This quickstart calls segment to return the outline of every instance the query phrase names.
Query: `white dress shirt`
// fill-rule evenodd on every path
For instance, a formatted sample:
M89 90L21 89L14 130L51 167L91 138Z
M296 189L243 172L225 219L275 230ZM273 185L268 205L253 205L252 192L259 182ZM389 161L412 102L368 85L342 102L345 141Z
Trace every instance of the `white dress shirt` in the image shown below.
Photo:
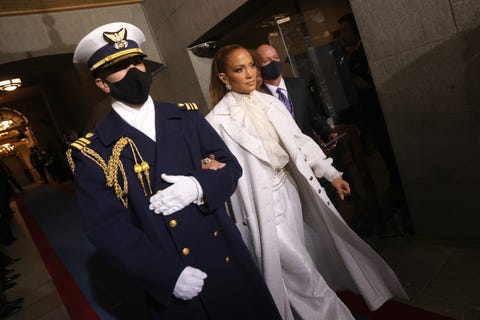
M112 107L121 117L124 120L129 124L137 129L146 135L154 141L156 141L155 118L155 109L153 99L149 96L146 102L139 109L135 109L117 100L112 103Z
M277 89L280 88L285 95L286 96L290 99L286 85L284 80L283 77L281 79L278 87L276 86L265 83L266 87L269 89L273 96L279 99L278 92L277 94Z

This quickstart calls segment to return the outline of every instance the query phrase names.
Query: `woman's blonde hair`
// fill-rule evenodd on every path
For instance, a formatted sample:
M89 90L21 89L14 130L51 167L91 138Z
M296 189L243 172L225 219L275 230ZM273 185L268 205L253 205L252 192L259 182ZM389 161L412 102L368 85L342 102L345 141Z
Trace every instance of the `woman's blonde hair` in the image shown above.
M234 51L238 49L244 49L244 47L236 44L232 44L223 47L217 51L214 57L212 62L211 77L209 89L209 93L211 101L214 107L228 92L228 91L222 81L217 77L221 73L225 73L225 63L228 56Z

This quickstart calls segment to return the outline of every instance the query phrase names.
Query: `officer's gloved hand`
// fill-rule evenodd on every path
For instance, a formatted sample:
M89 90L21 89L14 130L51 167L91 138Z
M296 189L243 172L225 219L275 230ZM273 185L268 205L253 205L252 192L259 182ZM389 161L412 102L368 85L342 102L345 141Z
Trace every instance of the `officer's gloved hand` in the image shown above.
M164 181L174 184L159 192L151 197L149 209L158 214L169 215L182 209L199 198L199 191L195 177L179 175L170 175L162 174L161 176Z
M174 289L173 294L176 298L184 300L189 300L193 298L198 295L201 291L204 284L204 280L207 276L207 274L198 269L188 266L181 272Z

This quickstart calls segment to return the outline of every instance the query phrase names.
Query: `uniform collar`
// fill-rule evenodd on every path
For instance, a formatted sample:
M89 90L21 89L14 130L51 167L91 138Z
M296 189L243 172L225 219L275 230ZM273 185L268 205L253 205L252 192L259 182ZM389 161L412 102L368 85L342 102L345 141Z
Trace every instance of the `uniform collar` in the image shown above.
M132 128L115 110L111 110L107 115L96 127L97 132L100 140L104 145L109 145L115 143L120 138L127 135L127 132ZM155 113L156 122L162 119L168 119L182 117L183 112L185 112L185 108L180 108L176 105L154 101Z
M155 141L155 110L154 103L151 97L149 95L147 100L139 109L135 109L119 101L115 101L112 103L112 107L121 117L124 120L129 124L137 129Z
M120 138L125 135L125 132L128 125L126 121L122 119L120 115L112 109L102 121L96 126L96 130L98 134L100 141L106 146L110 145L115 142Z

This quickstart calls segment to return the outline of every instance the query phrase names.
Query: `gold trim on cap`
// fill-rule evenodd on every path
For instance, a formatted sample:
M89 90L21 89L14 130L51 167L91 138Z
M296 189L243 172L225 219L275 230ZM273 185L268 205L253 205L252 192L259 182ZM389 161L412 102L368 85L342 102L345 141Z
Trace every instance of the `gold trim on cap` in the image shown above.
M132 49L128 49L117 52L108 56L107 56L93 65L90 69L90 71L93 71L98 68L102 65L122 56L133 53L137 53L144 54L144 52L139 48L130 48Z

